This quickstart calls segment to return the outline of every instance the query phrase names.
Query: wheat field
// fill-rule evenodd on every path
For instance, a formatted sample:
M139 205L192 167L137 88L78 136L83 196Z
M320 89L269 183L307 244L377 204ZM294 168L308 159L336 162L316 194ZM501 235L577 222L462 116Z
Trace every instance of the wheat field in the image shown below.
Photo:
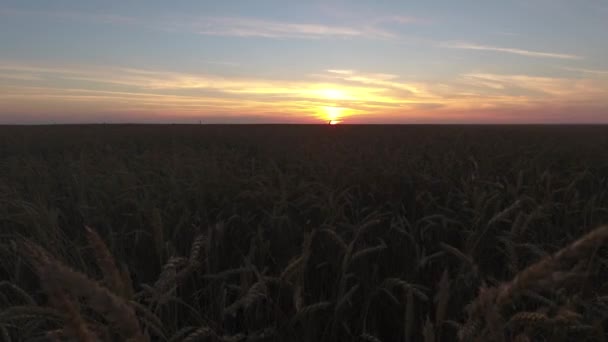
M608 315L608 126L319 126L93 125L75 126L0 127L0 341L387 341L605 341Z

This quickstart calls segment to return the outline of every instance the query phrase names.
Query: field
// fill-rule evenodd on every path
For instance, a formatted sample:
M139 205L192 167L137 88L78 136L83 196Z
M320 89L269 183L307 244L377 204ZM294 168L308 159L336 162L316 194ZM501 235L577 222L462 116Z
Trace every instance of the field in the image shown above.
M213 126L179 126L96 125L76 126L0 127L0 341L296 341L603 341L608 325L608 228L602 225L608 223L608 126Z

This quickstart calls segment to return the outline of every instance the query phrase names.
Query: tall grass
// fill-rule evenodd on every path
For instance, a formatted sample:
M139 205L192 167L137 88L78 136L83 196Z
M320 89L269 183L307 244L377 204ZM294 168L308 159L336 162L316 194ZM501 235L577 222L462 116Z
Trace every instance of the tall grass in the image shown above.
M245 126L102 126L48 127L0 127L0 340L162 341L602 341L608 319L607 266L608 178L608 129L603 127L531 127Z

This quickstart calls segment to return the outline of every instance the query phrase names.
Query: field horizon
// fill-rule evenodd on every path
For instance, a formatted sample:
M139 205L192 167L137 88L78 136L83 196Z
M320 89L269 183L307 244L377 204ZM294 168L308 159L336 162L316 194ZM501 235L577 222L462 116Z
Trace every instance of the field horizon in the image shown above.
M178 123L166 123L162 122L156 123L122 122L120 123L28 123L0 124L0 127L37 127L41 126L45 127L78 126L228 126L309 126L313 127L322 126L433 126L437 127L446 126L469 126L473 127L480 126L486 126L507 127L512 126L516 127L529 126L600 126L608 126L608 123L596 122L591 123L583 122L579 123L565 122L567 123L553 122L523 123L340 123L336 124L320 123Z

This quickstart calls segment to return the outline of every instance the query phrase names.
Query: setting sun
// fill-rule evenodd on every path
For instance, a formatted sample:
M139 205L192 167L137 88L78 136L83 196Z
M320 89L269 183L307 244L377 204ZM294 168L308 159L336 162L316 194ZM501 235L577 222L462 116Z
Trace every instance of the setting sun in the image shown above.
M347 109L342 107L325 106L321 108L322 111L321 116L324 120L329 121L330 124L336 124L342 122L345 115L346 115Z

